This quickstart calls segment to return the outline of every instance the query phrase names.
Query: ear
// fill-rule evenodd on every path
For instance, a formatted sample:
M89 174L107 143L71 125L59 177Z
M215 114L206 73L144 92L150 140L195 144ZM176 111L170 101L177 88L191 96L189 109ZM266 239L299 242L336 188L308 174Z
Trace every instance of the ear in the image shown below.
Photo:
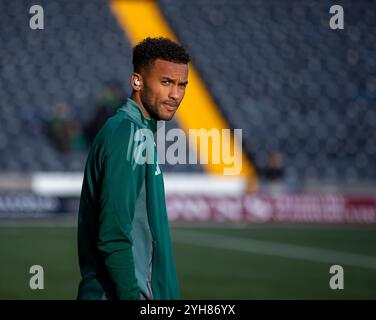
M142 86L142 76L138 73L133 73L131 77L131 86L134 91L140 91Z

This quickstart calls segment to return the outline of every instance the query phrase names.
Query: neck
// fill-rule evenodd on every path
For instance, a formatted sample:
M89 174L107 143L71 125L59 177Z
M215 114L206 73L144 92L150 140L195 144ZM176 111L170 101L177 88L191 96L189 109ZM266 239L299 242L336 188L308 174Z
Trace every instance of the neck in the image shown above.
M136 103L140 108L144 116L149 119L151 118L150 114L146 109L142 103L140 96L138 92L133 91L131 95L131 99L136 102Z

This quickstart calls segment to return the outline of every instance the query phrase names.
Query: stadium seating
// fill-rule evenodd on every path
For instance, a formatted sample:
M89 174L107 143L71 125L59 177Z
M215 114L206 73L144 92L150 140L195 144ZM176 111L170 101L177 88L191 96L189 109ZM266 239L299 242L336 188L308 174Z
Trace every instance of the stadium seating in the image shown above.
M305 183L314 180L338 183L351 183L363 181L375 181L376 177L376 14L374 1L341 1L345 12L345 30L333 30L329 28L329 1L274 1L222 0L210 1L158 0L165 17L182 42L187 45L208 89L214 97L224 116L233 128L243 128L244 146L259 168L263 168L269 153L277 151L283 155L287 174Z
M163 14L180 40L190 51L193 61L224 116L232 128L242 128L244 147L259 169L263 169L270 153L277 151L282 154L287 175L305 183L314 180L339 183L376 181L376 55L376 12L369 7L375 5L374 1L341 1L345 11L345 30L330 30L329 25L329 2L221 0L211 1L158 0ZM39 1L45 12L45 30L30 30L29 25L29 2L20 0L0 1L0 43L1 68L0 79L0 170L5 172L62 171L82 171L87 151L62 154L57 151L45 129L54 104L61 102L68 104L73 119L84 125L94 116L99 94L107 81L118 81L129 95L128 81L131 70L131 47L111 12L107 0L77 1ZM164 171L203 171L200 165L166 166ZM167 128L176 127L177 122L167 123Z
M132 70L131 59L131 46L112 14L106 0L80 1L38 1L44 10L44 30L30 30L29 25L29 9L32 4L27 1L0 1L2 16L0 23L0 53L1 59L0 92L1 101L0 108L0 172L67 171L82 171L85 164L86 151L63 154L57 151L46 129L46 125L50 119L53 107L57 103L64 103L69 107L72 118L83 126L94 116L100 94L107 82L114 81L121 83L125 92L129 94L129 78ZM188 170L202 172L200 165L179 166L166 166L165 170L170 171ZM173 121L168 124L168 128L179 126Z

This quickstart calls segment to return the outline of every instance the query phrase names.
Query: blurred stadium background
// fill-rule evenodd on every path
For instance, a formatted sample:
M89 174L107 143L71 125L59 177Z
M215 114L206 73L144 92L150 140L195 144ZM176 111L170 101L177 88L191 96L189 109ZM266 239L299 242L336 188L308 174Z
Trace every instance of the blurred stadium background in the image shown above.
M225 177L217 173L225 164L217 166L194 164L163 165L175 255L183 299L323 299L376 298L376 1L334 1L184 0L132 1L82 0L43 0L37 1L7 0L0 2L0 267L0 299L75 299L79 277L76 244L76 219L83 169L92 138L106 119L119 107L130 93L131 47L146 36L169 36L184 44L193 58L187 95L175 119L166 124L166 128L242 128L243 169L240 175ZM329 7L334 4L342 4L345 15L344 31L329 29ZM44 266L45 290L29 289L29 268L33 265ZM336 264L344 267L345 290L331 290L329 268ZM31 30L29 8L36 3L44 8L44 30Z

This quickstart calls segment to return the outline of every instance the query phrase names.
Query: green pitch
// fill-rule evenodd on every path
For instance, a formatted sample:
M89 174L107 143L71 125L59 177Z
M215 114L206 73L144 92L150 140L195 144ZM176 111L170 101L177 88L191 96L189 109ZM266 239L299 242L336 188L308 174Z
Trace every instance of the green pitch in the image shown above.
M365 299L376 299L376 226L337 226L279 225L223 226L218 227L198 225L184 226L173 225L174 253L180 281L182 299ZM0 226L0 299L75 299L79 278L76 243L76 231L75 227L19 226ZM44 270L44 290L30 290L29 281L32 276L28 271L32 265L41 265ZM344 290L332 290L329 285L330 278L334 275L329 273L330 267L335 264L342 265L344 272Z

